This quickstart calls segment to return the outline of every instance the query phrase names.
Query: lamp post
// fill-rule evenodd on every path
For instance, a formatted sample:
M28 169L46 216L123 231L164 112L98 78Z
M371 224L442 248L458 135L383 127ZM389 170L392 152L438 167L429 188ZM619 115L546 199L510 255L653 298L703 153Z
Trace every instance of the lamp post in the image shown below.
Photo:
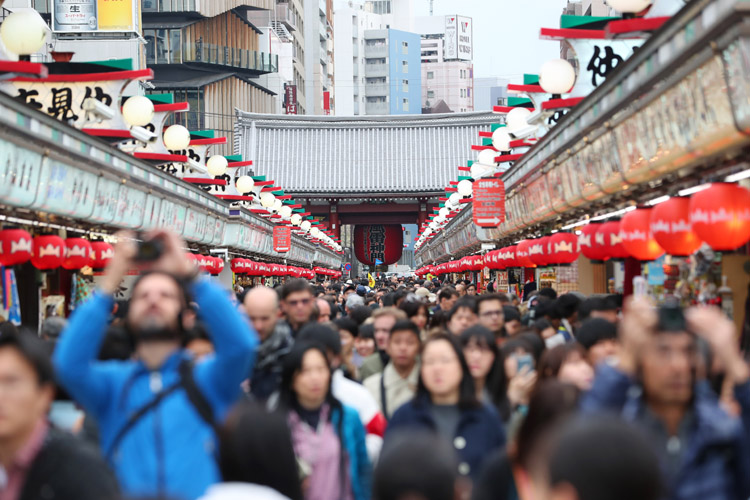
M10 52L17 55L21 61L30 61L30 55L39 51L44 44L48 28L43 20L36 11L30 9L26 10L14 12L7 17L0 26L0 36L6 49Z

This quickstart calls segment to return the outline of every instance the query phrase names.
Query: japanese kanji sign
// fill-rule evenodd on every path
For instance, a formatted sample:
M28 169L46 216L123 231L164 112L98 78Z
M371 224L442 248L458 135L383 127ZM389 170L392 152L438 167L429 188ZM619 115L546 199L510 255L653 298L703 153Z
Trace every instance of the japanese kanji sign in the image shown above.
M287 226L275 226L273 230L273 243L274 251L280 253L289 251L291 247L291 228Z
M485 178L474 181L473 194L473 223L481 227L496 227L500 224L505 221L505 187L503 181L497 178Z

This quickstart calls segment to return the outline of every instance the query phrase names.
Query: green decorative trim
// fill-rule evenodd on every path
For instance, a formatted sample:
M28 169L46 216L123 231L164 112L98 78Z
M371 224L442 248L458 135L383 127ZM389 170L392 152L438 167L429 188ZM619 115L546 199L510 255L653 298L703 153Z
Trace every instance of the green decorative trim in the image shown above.
M460 175L459 174L458 179L459 182L463 180L470 180L473 178L470 176L466 176Z
M190 131L191 138L215 138L215 131L213 130L205 130L201 131Z
M531 100L527 98L515 97L508 97L508 106L514 107L530 105L532 104Z
M471 167L474 163L474 161L473 160L469 160L467 163L469 164L466 166Z
M492 146L493 144L492 139L490 138L482 138L482 146Z
M504 127L507 125L505 124L492 124L491 127L491 131L493 132L497 130L499 128Z
M283 190L279 190L277 191L271 191L271 193L275 196L284 196L285 194Z
M125 71L132 71L133 69L132 59L128 58L123 59L119 59L96 61L91 61L87 64L95 64Z
M145 96L153 102L157 104L174 104L174 95L170 93L166 93L164 94L148 94ZM126 97L132 97L131 95Z
M605 17L583 16L562 15L560 19L560 29L569 29L573 28L578 29L592 29L596 30L603 29L603 25L613 20L620 20L620 17Z
M242 155L238 154L234 155L226 155L225 158L226 158L228 162L241 162L242 160Z
M260 175L256 176L252 176L252 178L254 181L265 182L266 180L266 176L264 175Z
M533 74L524 74L524 85L538 85L539 83L539 75Z

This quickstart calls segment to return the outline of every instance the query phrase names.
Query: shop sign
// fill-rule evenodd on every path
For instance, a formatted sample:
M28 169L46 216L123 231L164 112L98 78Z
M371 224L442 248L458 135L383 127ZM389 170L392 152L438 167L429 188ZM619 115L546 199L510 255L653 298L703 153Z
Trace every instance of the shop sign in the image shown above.
M0 139L0 198L3 204L22 207L27 207L32 205L37 197L42 167L42 155L34 151L18 147L13 143Z
M498 227L505 219L505 189L503 181L498 178L487 178L475 180L473 191L472 213L473 223L481 227Z
M291 245L291 228L287 226L275 226L273 229L273 246L274 252L282 253L289 252Z
M162 201L158 227L168 229L180 235L183 233L187 208L185 205L164 198Z
M94 196L94 210L90 217L91 220L103 223L113 223L116 216L118 205L118 198L122 184L113 180L99 177Z
M205 237L207 229L207 215L193 208L189 208L187 209L183 234L184 239L189 241L202 242Z
M568 39L563 42L569 44L575 53L578 62L579 72L574 86L570 93L570 97L583 97L587 96L606 80L607 76L632 55L644 41L640 39L612 40L594 39Z
M135 0L52 0L53 15L52 20L52 28L54 32L69 33L112 32L139 32L139 1Z
M154 194L147 194L146 203L144 213L143 223L141 229L145 231L159 227L159 218L161 211L162 198Z
M298 114L297 93L297 85L286 85L284 89L284 98L286 114Z
M46 157L43 163L39 186L39 198L34 204L35 209L62 215L67 215L78 218L87 218L92 215L95 203L95 197L98 175L68 165L60 161Z
M126 185L121 185L117 206L117 212L115 218L115 224L122 227L134 229L142 227L145 210L147 194L145 192L129 187Z

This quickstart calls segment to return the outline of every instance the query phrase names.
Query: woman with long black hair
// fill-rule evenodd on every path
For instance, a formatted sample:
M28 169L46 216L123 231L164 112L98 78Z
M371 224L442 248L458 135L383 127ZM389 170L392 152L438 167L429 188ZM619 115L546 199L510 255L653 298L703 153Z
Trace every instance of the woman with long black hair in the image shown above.
M464 355L473 378L478 400L493 405L497 410L504 422L508 423L511 413L511 405L508 399L508 381L504 364L504 357L496 344L493 332L484 326L476 325L462 332L460 339Z
M387 428L384 447L388 446L389 437L402 431L427 430L450 442L456 450L460 459L458 471L461 476L476 477L485 458L505 444L505 434L500 417L494 409L478 400L473 378L470 372L457 337L444 332L432 335L423 344L421 357L422 363L416 396L394 413Z
M331 388L332 373L324 347L315 343L298 343L285 359L278 409L285 414L291 431L293 445L302 481L302 488L306 500L366 500L370 499L371 479L371 469L365 442L365 430L355 409L342 405L333 395Z

